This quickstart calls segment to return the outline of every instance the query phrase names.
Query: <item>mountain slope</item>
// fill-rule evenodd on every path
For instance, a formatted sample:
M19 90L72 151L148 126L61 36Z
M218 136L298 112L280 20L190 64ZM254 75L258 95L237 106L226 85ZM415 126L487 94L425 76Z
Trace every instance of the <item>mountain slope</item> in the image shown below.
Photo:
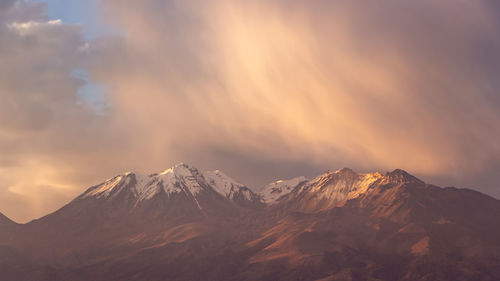
M278 203L282 199L300 185L308 181L307 177L301 176L290 179L286 180L279 180L275 182L269 184L264 187L259 193L263 199L266 204L271 205Z
M423 182L401 170L396 170L387 174L373 184L363 193L339 206L329 209L320 208L316 213L309 210L304 213L291 212L249 245L254 245L267 242L266 247L249 259L254 263L263 265L277 263L288 268L279 274L288 274L294 272L289 278L297 281L297 272L308 271L307 280L495 280L500 277L500 201L475 191L452 188L440 188Z
M16 224L15 223L3 214L1 212L0 215L0 227L12 225Z
M91 188L57 212L25 225L18 225L11 235L0 241L0 270L5 280L64 280L333 280L396 280L400 281L427 280L500 280L500 201L475 191L430 185L401 170L385 173L359 174L347 168L327 173L311 180L300 178L272 183L257 194L219 171L202 173L186 165L179 165L160 174L145 176L129 173L118 176Z
M203 210L202 206L197 201L197 197L201 194L214 191L230 200L256 202L259 198L250 189L243 185L238 183L220 171L208 171L202 173L196 169L185 164L179 164L171 168L166 170L159 174L153 174L146 176L134 173L128 173L119 175L89 189L76 199L95 198L101 198L112 200L117 197L126 197L136 205L140 205L144 201L163 196L170 197L174 197L180 194L192 198L198 209Z
M6 241L9 236L12 235L12 231L17 227L17 224L1 213L0 214L0 246L7 243Z
M150 247L170 241L184 241L179 236L195 237L207 235L220 229L232 228L232 223L252 210L262 208L258 196L244 186L234 186L229 197L220 194L215 186L204 177L197 169L184 164L179 164L161 173L146 176L134 173L126 173L112 178L87 190L68 204L55 212L25 225L19 231L11 234L12 244L23 253L37 260L60 260L64 263L74 263L76 259L84 259L90 262L120 253ZM225 178L216 183L230 185L234 182L225 182ZM30 239L35 232L38 239ZM175 227L179 233L169 231ZM102 251L96 251L93 247L98 247ZM77 251L79 257L73 256ZM129 241L135 241L132 245Z
M355 198L367 192L371 186L376 184L385 178L379 173L359 174L349 169L345 168L332 172L328 172L302 184L295 188L280 200L280 205L286 206L286 208L298 210L304 212L315 212L329 209L337 206L341 206L345 201Z
M214 171L208 171L203 173L203 175L208 184L216 191L223 196L232 201L237 202L243 205L261 204L260 197L256 194L250 189L244 185L237 182L226 175L222 172L218 170Z

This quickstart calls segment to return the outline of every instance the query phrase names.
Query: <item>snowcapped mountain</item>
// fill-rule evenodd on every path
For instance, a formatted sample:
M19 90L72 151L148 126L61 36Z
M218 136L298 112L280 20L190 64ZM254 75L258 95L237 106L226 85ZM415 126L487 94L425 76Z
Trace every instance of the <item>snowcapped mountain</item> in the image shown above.
M211 171L201 172L197 169L181 163L158 174L144 175L130 172L116 176L100 184L90 188L76 199L79 200L91 198L113 200L119 197L126 197L129 201L133 201L135 205L143 203L156 197L161 197L172 198L180 195L192 198L197 205L199 209L203 209L197 199L200 193L216 193L229 200L229 201L243 203L247 201L251 203L260 203L259 196L254 193L247 187L235 181L220 171Z
M258 193L254 193L250 188L236 181L219 170L201 172L195 168L181 163L158 174L144 175L130 172L116 176L90 188L75 200L98 199L107 201L124 200L135 207L143 204L147 201L161 198L171 200L183 198L195 204L196 208L202 210L203 206L198 199L209 194L213 196L219 195L224 199L240 206L277 205L295 205L303 211L314 211L342 205L348 200L356 198L365 193L375 184L423 182L401 170L396 170L384 176L378 172L363 174L359 174L347 168L325 173L311 180L301 176L286 180L279 180L267 185Z
M395 170L386 174L374 173L360 174L347 168L325 173L311 180L301 177L270 183L258 194L219 171L202 172L183 163L158 174L144 175L129 173L119 175L89 189L58 211L26 224L16 224L0 214L0 280L18 281L33 280L70 281L93 280L97 281L170 280L409 280L500 280L500 201L472 190L439 187L427 184L402 170Z
M286 180L279 180L271 183L265 186L259 193L261 195L262 199L266 204L271 205L278 203L281 198L282 198L294 190L298 186L308 181L307 177L301 176Z
M327 172L309 181L303 177L296 178L286 181L279 181L269 184L262 190L260 194L266 204L279 207L298 210L305 212L314 212L329 209L335 207L342 206L350 200L362 197L377 187L394 187L408 184L424 186L424 182L409 174L402 170L398 169L383 176L380 172L368 173L357 173L348 168L344 168L331 172Z
M260 197L256 194L250 189L244 185L237 182L219 170L213 171L207 171L203 173L204 178L211 187L220 194L231 201L244 202L260 203Z
M348 200L355 198L365 193L375 183L380 181L385 177L379 173L359 174L348 168L344 168L333 172L328 172L321 175L312 180L307 182L291 192L284 202L288 201L290 203L300 205L300 209L304 211L315 211L329 208L341 205Z

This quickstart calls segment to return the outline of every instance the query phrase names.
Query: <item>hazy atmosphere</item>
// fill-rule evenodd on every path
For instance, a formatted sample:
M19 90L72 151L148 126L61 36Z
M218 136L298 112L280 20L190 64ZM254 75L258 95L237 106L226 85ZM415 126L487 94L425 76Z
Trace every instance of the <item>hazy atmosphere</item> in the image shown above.
M144 0L38 1L0 0L0 212L18 222L26 222L56 210L92 185L123 172L136 171L147 174L164 170L181 161L205 171L219 169L255 190L271 181L300 175L315 176L326 170L349 167L359 172L405 169L426 181L444 186L468 187L500 198L500 52L500 4L495 0L460 1L456 0L401 1L397 0L330 1L262 0Z

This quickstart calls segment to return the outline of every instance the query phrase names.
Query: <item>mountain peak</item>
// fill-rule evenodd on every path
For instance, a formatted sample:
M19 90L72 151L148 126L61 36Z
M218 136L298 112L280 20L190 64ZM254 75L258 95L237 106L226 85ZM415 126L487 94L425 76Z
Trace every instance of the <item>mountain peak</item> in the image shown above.
M391 172L387 172L385 177L389 179L388 180L392 182L405 183L416 183L423 184L424 182L416 177L401 169L396 169Z
M353 170L349 168L345 167L346 168L339 169L333 172L335 174L346 174L357 175L357 173Z
M242 202L247 201L256 203L260 201L259 197L244 185L234 180L219 170L213 171L201 172L196 168L183 163L180 163L162 172L148 175L144 175L130 172L116 176L98 185L91 187L76 199L94 198L99 199L113 200L116 198L121 198L134 204L160 196L167 198L182 196L194 200L199 207L197 199L200 193L209 194L218 194L231 201L237 201Z
M288 194L293 191L293 189L303 183L308 181L307 177L301 176L293 178L286 180L279 180L271 183L267 185L261 190L260 194L264 202L271 205L277 203L280 198Z
M363 175L358 173L349 168L341 168L343 169L339 169L332 172L329 171L322 174L310 181L313 183L317 183L326 184L331 182L344 181L354 181Z
M311 180L303 182L300 180L294 179L286 181L278 181L270 184L262 189L261 194L264 202L271 205L278 203L285 202L289 205L297 206L300 210L308 212L322 210L345 204L348 200L357 198L369 192L374 188L378 186L398 186L406 184L413 184L422 185L426 183L400 169L397 169L384 175L378 172L368 173L358 173L349 168L343 168L331 172L327 172Z
M310 188L304 188L304 192L308 193L308 195L319 200L326 200L332 204L336 204L348 199L354 198L366 192L372 184L384 177L378 173L372 173L364 174L358 173L348 168L344 168L333 172L322 175L312 180L307 184Z
M169 198L175 194L195 199L200 192L217 193L231 201L263 203L271 205L281 202L285 195L289 197L296 196L313 199L311 202L321 203L328 207L340 204L346 200L355 198L367 192L374 183L378 182L388 184L404 184L411 183L424 184L421 180L400 169L389 172L384 176L379 173L358 173L349 168L344 168L325 173L311 180L302 176L286 180L279 180L265 186L257 196L246 186L236 181L219 170L201 172L197 169L184 163L180 163L158 174L144 175L132 172L128 172L114 177L98 185L91 187L77 199L91 198L104 199L126 198L126 200L135 204L152 198L161 195Z
M195 168L177 165L163 173L146 176L133 173L122 174L88 190L87 195L94 194L90 198L70 203L56 212L27 224L14 224L0 213L0 266L4 280L40 280L69 281L85 279L114 281L149 280L289 280L454 280L456 276L465 276L462 280L500 280L498 264L500 251L498 218L500 214L500 201L473 191L430 186L426 188L400 182L416 181L414 177L402 170L396 170L383 175L379 173L355 173L349 168L327 173L309 181L304 177L275 181L264 188L275 201L263 200L271 206L263 208L259 197L220 171L198 173ZM202 189L198 194L193 194L188 187L197 185ZM244 198L246 193L253 194L253 202Z
M237 190L244 187L244 185L234 180L219 170L213 171L207 171L203 173L204 177L208 182L217 192L226 197L230 199L232 198Z
M167 169L160 173L160 175L164 175L169 173L173 173L179 175L188 175L194 173L192 172L199 173L197 169L186 164L181 162L177 164L172 167Z
M87 198L91 197L111 199L123 192L128 192L139 201L152 198L163 190L166 194L178 193L184 191L192 195L196 194L203 188L200 184L201 173L195 168L189 166L183 163L180 163L160 173L155 173L148 176L133 172L129 172L113 177L98 185L92 187L78 198Z

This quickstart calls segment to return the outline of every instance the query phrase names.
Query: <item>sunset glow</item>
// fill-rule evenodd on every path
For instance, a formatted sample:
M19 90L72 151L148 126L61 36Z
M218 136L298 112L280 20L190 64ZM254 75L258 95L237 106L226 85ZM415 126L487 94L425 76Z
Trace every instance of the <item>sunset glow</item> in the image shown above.
M88 187L116 174L131 170L146 173L164 170L179 162L187 162L205 169L221 169L257 189L279 177L314 176L326 170L348 167L367 172L407 169L427 180L441 184L476 188L493 196L500 197L497 178L500 167L500 54L500 8L495 1L395 1L290 1L198 0L170 1L100 0L98 7L100 20L104 28L115 31L86 37L86 24L61 21L47 10L58 1L8 1L0 6L0 211L16 221L25 222L57 209ZM79 89L88 83L105 86L104 105L94 106L90 93L78 94ZM91 79L85 81L70 75L76 69L83 70Z

